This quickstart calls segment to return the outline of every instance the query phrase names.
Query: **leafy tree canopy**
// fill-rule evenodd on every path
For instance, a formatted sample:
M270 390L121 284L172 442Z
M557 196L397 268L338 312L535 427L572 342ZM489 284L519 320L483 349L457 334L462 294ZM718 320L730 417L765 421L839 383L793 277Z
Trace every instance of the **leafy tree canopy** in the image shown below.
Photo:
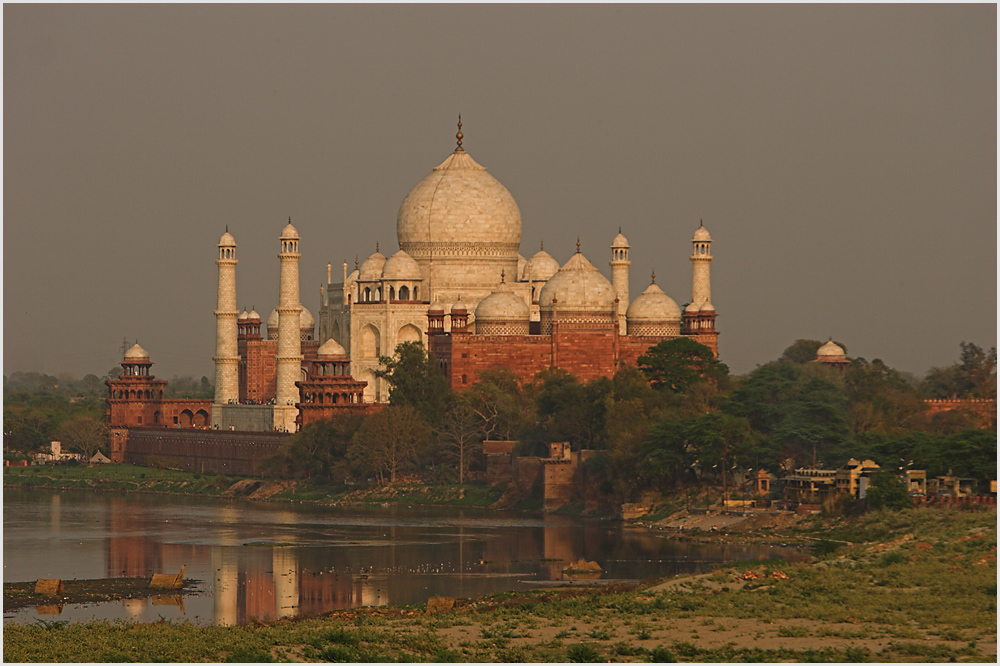
M997 358L996 346L984 351L979 345L962 341L961 346L960 359L958 363L942 368L931 368L921 385L921 391L926 397L939 399L956 398L996 398L997 380L996 372Z
M395 406L410 406L416 409L427 423L438 423L447 409L451 400L451 390L447 379L434 360L429 357L424 348L419 342L405 342L397 345L394 357L382 356L379 360L381 367L374 375L385 380L390 384L389 403Z
M728 380L729 371L727 366L716 359L710 348L687 337L680 337L660 342L638 358L638 366L656 389L678 393L683 392L695 384L705 380L719 384Z

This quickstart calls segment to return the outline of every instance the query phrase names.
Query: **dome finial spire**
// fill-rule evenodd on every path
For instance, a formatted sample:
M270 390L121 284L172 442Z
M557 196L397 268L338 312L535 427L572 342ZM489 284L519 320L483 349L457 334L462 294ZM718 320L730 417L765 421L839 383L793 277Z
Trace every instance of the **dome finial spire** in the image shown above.
M576 252L579 253L580 253L580 245L581 245L580 241L580 237L578 237L576 243Z
M458 123L458 131L456 135L457 142L456 153L460 152L464 152L462 145L463 134L461 130L462 126L461 118L461 114L459 114Z
M354 265L355 263L355 270L358 270L359 264L359 259L358 255L356 255Z
M700 221L700 228L703 228L703 218L701 218Z
M376 252L378 253L380 251L379 247L379 243L377 240L376 245Z
M540 250L543 251L544 249L544 241L543 239L540 243Z
M501 274L501 284L505 284L505 269L502 269Z
M653 270L651 276L651 283L655 284L655 270Z
M617 233L621 234L622 232L622 228L620 224L619 227L619 232Z

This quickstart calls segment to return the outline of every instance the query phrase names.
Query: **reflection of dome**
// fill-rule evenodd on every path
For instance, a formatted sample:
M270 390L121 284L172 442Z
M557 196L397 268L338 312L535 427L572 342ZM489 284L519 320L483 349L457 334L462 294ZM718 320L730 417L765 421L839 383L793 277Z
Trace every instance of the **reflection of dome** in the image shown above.
M559 310L611 312L616 296L616 292L612 284L578 251L555 275L550 278L539 294L539 306L551 311L553 300L557 300L557 306Z
M399 250L384 262L382 269L382 278L393 280L420 280L422 277L419 266L415 260L402 250Z
M377 250L361 264L358 279L364 281L368 281L379 280L382 275L383 268L386 262L386 258Z
M845 356L845 350L835 343L831 339L817 350L817 357Z
M149 360L149 353L137 343L135 345L125 352L124 358L127 360L137 360L144 359Z
M317 351L317 356L346 356L346 350L332 338L321 345Z
M548 280L558 271L560 267L557 261L542 249L535 253L528 262L522 274L522 279L527 280L530 275L531 280L540 282Z

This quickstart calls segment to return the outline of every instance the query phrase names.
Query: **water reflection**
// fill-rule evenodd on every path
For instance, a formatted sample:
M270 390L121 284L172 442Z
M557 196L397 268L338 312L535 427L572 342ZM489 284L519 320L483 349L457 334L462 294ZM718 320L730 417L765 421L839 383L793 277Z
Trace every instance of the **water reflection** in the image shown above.
M226 625L314 614L353 607L424 603L429 596L470 597L562 580L564 567L581 558L601 563L604 579L635 580L703 570L720 561L755 559L802 559L798 550L766 547L678 543L638 530L559 517L537 517L452 509L385 507L301 507L174 498L4 490L4 580L25 581L43 577L79 578L136 577L175 572L186 564L188 579L197 580L199 594L183 596L164 594L157 597L59 609L41 607L4 615L10 620L29 621L43 613L60 612L64 619L181 619Z

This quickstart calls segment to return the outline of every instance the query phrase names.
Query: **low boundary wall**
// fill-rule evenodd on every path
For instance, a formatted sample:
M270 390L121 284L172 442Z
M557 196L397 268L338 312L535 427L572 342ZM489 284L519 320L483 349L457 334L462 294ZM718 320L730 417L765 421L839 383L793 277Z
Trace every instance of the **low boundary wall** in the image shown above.
M261 461L278 452L282 444L290 435L286 433L270 432L244 432L236 431L147 428L129 428L124 446L124 462L142 465L160 464L202 473L210 473L252 476L261 472Z

